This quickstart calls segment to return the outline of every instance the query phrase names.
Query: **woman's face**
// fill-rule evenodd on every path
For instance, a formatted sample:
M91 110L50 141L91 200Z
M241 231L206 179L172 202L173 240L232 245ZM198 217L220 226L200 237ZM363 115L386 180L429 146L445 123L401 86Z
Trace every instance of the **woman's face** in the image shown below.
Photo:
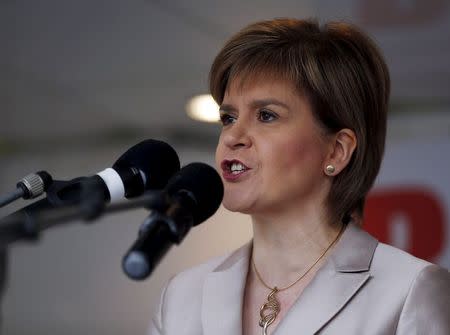
M216 152L216 163L225 187L224 206L230 210L253 214L277 211L306 206L316 206L323 203L330 187L330 180L323 172L330 149L330 145L327 141L327 137L314 119L311 108L306 98L299 95L292 84L283 80L258 79L253 81L247 79L242 86L239 80L233 81L227 89L220 110L223 127L221 133Z

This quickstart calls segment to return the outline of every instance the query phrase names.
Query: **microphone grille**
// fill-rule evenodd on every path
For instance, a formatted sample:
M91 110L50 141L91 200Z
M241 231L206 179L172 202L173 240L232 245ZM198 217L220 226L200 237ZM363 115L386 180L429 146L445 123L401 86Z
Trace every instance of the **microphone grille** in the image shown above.
M151 139L147 139L135 145L128 150L114 163L113 168L114 169L128 168L135 167L142 171L146 177L146 182L145 189L162 189L166 184L170 177L180 169L180 164L178 156L174 149L167 143L160 141Z
M165 189L170 197L180 191L189 191L195 198L197 205L193 210L194 225L198 225L207 219L215 213L219 207L222 201L224 191L223 184L219 175L213 167L203 163L192 163L185 166L176 174L170 179Z

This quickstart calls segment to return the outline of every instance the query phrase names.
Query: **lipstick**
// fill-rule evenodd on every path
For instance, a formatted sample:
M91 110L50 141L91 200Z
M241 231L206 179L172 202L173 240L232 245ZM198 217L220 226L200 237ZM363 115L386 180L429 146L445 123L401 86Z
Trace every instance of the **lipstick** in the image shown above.
M242 162L238 160L234 159L230 160L225 160L221 162L222 173L223 179L230 182L233 182L241 180L248 172L251 169Z

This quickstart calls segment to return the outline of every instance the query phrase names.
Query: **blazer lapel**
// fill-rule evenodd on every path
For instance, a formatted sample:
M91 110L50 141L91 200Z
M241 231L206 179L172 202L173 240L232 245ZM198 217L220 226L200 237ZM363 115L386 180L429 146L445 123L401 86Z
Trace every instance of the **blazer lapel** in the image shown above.
M369 267L378 241L351 222L345 230L332 255L324 266L319 270L314 278L299 297L298 301L294 304L275 330L274 334L315 334L323 328L349 301L364 285L370 278Z
M242 334L242 313L243 299L251 248L251 242L237 250L231 255L212 272L206 278L203 291L202 318L203 330L203 335L230 335L228 334L238 335Z

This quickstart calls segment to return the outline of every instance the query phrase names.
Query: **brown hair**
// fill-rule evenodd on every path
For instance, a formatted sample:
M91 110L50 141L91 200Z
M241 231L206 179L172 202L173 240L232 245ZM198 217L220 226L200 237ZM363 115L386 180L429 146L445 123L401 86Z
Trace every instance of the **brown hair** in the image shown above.
M221 104L226 90L230 82L238 77L247 79L261 74L273 76L287 80L295 85L300 93L308 99L312 107L314 116L319 125L329 133L335 133L341 129L348 128L355 132L357 139L357 146L347 167L334 178L327 201L332 219L348 221L350 215L362 216L366 196L378 173L383 156L386 131L386 119L390 89L390 82L388 69L382 56L376 45L368 36L353 25L341 22L330 22L321 27L316 20L276 19L254 23L239 32L228 41L216 57L210 71L210 91L217 103Z

